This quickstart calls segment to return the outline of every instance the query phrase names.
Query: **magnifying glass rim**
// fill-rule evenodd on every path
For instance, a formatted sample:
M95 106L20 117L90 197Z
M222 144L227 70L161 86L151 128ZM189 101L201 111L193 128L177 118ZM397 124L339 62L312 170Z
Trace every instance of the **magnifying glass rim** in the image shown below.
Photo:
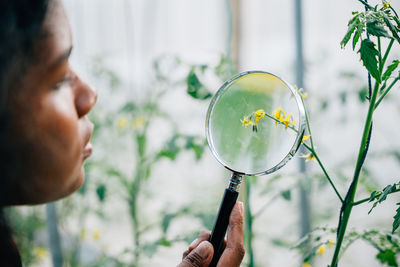
M306 125L305 110L302 99L294 87L279 77L271 73L265 71L255 70L250 71L245 71L237 74L233 76L229 79L219 88L217 92L212 99L209 106L206 117L206 136L209 147L213 155L217 160L221 164L226 168L230 170L235 173L243 175L251 176L262 175L268 174L276 171L285 165L295 154L300 146L304 133ZM232 169L226 162L221 159L217 152L215 148L214 143L211 137L210 117L214 109L216 102L218 101L222 94L233 82L242 77L249 74L257 74L257 73L270 75L275 77L282 81L291 91L296 101L299 113L299 120L298 118L299 126L297 136L295 140L293 145L286 156L276 165L264 171L259 172L255 173L244 173L241 171Z

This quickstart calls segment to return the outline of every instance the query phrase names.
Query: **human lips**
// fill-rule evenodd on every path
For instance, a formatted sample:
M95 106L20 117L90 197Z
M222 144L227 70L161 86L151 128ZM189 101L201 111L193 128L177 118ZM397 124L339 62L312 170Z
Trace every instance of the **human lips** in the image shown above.
M92 153L93 148L91 143L89 143L91 142L87 143L82 153L82 155L84 160L88 158Z
M92 144L90 143L90 139L92 135L94 126L93 127L93 123L89 122L88 127L87 134L85 140L85 146L83 149L82 154L83 160L86 160L92 154L93 148Z

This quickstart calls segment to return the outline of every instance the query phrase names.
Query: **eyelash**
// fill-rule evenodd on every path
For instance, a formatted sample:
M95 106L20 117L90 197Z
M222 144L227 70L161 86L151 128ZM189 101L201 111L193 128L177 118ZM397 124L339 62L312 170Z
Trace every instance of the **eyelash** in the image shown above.
M71 82L73 79L72 75L68 74L69 75L66 75L64 79L61 81L55 84L53 87L54 90L58 90L59 89L65 85Z

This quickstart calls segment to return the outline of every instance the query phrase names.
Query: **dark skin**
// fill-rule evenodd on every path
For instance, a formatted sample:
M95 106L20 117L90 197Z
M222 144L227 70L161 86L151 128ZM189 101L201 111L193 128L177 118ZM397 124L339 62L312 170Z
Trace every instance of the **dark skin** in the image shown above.
M84 178L83 162L91 153L92 148L89 142L93 129L93 124L87 119L87 114L95 104L98 94L76 74L70 65L69 59L72 49L72 41L70 28L62 6L58 1L51 1L44 23L45 36L39 40L35 48L39 54L38 63L30 67L22 78L21 85L14 99L14 135L19 145L25 169L22 186L16 194L20 198L11 200L11 204L37 204L56 200L66 196L77 190L82 185Z
M86 116L97 101L97 93L75 73L69 62L69 58L72 51L72 44L71 31L69 23L60 0L51 0L48 9L43 26L44 34L35 45L35 64L31 65L21 77L12 100L13 128L13 137L24 165L24 171L22 177L18 177L18 187L11 193L8 205L13 204L36 204L50 202L67 196L74 192L84 183L84 162L90 155L92 151L90 140L93 130L93 125ZM243 242L243 203L237 203L232 212L229 224L226 246L217 267L239 267L244 255ZM212 245L208 242L209 232L204 232L189 247L185 253L179 267L207 267L211 261L213 254Z
M217 267L239 267L245 253L243 241L243 214L244 212L243 203L239 202L235 204L235 205L230 216L227 234L227 239L225 242L225 248L218 262ZM207 267L211 262L213 254L213 248L210 242L208 242L211 233L209 231L205 231L199 235L197 239L192 242L187 251L183 252L183 262L176 267Z

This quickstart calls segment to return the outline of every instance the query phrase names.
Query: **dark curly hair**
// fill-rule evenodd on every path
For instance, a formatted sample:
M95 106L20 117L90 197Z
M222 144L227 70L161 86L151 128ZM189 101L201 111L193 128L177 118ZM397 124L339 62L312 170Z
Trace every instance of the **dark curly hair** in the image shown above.
M43 23L47 12L49 0L0 0L0 175L0 258L1 266L21 266L21 262L18 251L11 237L10 230L6 223L2 208L8 203L9 194L18 182L18 172L23 169L23 164L18 161L18 153L13 145L11 133L13 115L10 100L12 96L18 89L21 78L29 67L34 63L36 56L35 46L43 32Z

